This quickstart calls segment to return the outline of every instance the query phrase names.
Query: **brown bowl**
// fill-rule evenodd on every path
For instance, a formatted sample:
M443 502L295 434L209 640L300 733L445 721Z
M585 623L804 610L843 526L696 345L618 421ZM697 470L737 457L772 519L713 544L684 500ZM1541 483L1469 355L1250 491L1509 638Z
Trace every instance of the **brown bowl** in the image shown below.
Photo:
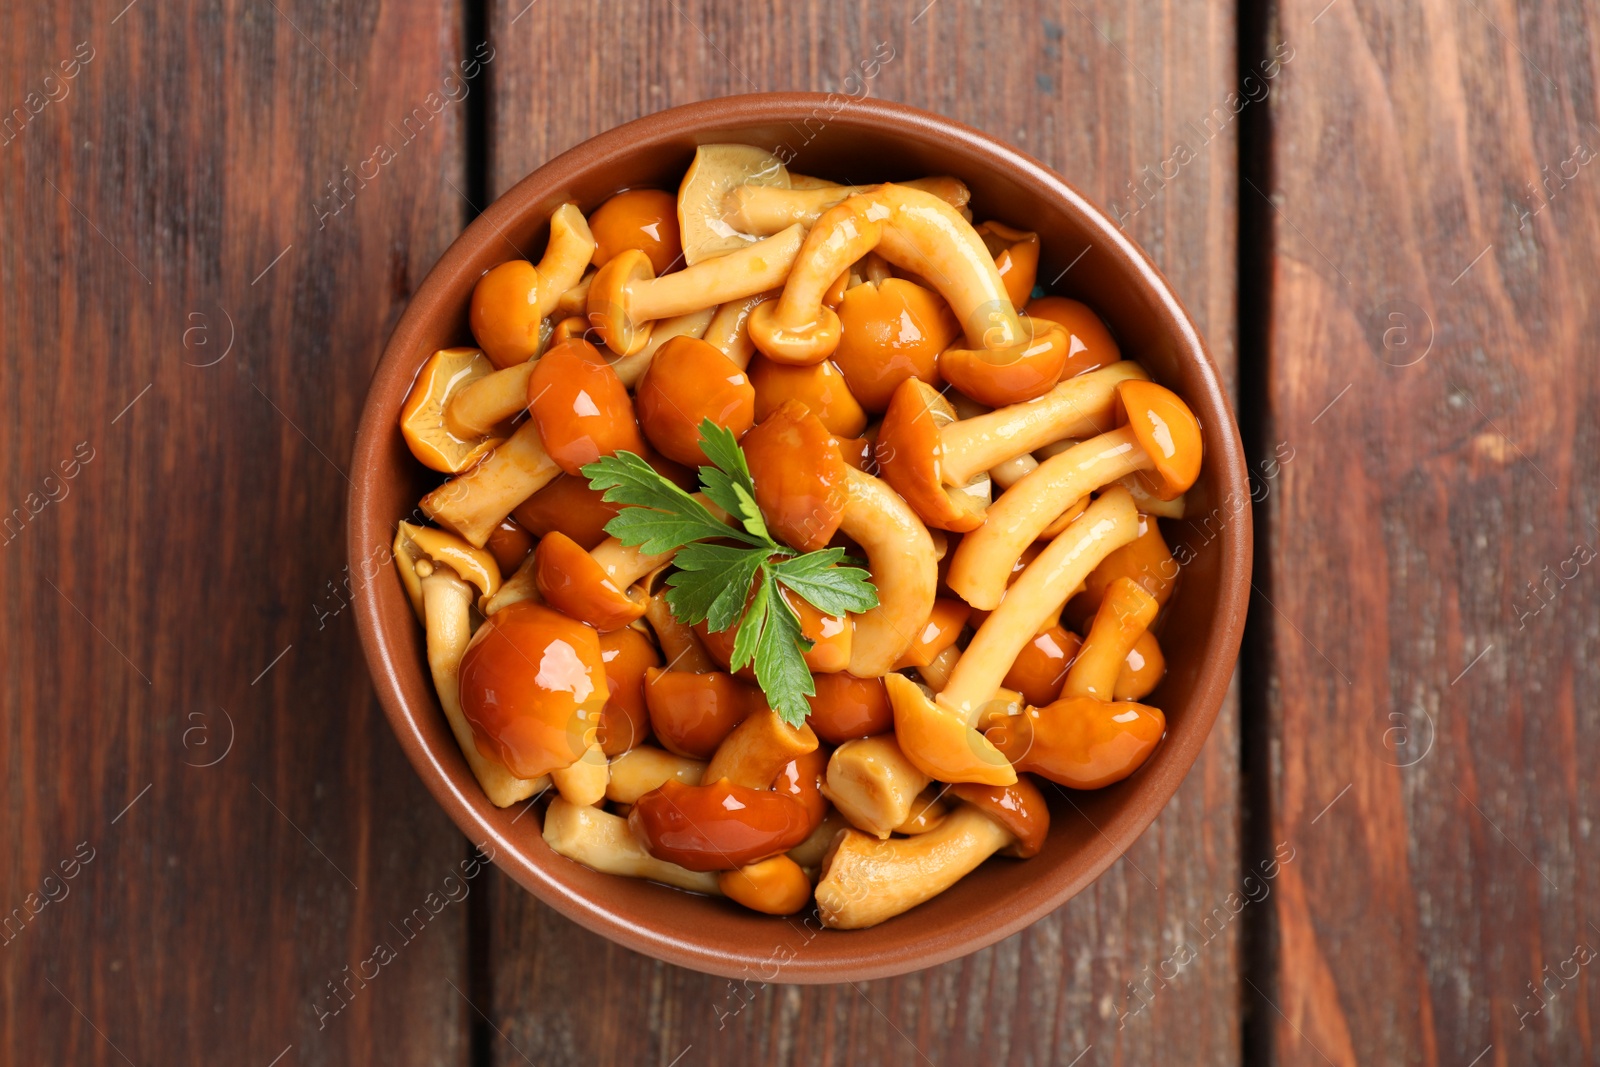
M1074 188L1037 161L962 124L899 104L816 94L774 93L713 100L667 110L605 132L565 153L522 180L466 229L427 276L402 317L377 367L355 441L348 535L353 570L371 577L354 594L361 641L384 709L404 751L449 817L514 879L563 915L632 949L684 966L726 976L797 982L863 980L927 967L987 946L1041 918L1080 891L1121 855L1162 810L1199 754L1227 690L1241 638L1248 598L1252 535L1247 475L1238 433L1217 373L1194 323L1146 255ZM466 307L481 273L510 257L542 254L550 212L569 199L588 212L618 190L641 186L674 188L698 144L742 141L767 147L801 172L856 183L950 173L969 184L978 216L1040 232L1044 252L1038 278L1053 291L1083 299L1105 318L1125 352L1188 401L1203 425L1207 461L1189 499L1191 519L1166 525L1176 552L1189 556L1162 627L1169 674L1149 702L1166 710L1169 734L1137 775L1105 790L1070 795L1050 788L1053 826L1043 853L1027 861L992 859L941 896L871 930L821 931L815 918L762 916L725 901L595 872L550 851L541 837L538 814L497 809L485 799L455 743L431 687L422 635L388 559L395 527L438 478L412 459L396 425L401 403L421 363L437 348L471 342Z

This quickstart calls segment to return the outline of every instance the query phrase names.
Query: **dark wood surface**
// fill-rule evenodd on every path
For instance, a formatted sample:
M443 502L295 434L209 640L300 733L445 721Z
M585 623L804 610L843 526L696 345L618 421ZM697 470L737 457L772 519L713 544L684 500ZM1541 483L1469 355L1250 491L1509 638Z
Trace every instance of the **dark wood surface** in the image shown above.
M0 463L5 620L0 743L7 807L0 945L0 1063L906 1063L1406 1063L1460 1065L1593 1062L1599 994L1585 955L1599 951L1594 769L1600 756L1595 576L1600 494L1592 322L1600 184L1586 158L1597 149L1593 5L1165 2L709 3L221 4L114 3L0 10L0 233ZM968 959L893 980L812 989L711 979L626 952L556 916L495 872L458 880L470 847L420 788L378 712L349 617L342 529L350 437L372 366L411 290L477 207L553 155L612 125L680 102L764 89L837 90L881 42L895 50L866 91L951 115L1023 147L1115 211L1175 284L1240 392L1240 416L1259 480L1257 588L1240 686L1183 789L1134 848L1085 893L1036 926Z

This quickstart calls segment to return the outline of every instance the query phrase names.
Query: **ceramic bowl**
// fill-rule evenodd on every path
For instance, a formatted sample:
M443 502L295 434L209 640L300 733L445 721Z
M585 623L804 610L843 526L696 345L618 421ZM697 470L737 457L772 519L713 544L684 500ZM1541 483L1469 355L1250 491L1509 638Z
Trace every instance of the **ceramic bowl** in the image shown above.
M888 102L781 92L713 100L662 111L598 135L547 163L496 200L447 250L410 301L377 366L355 441L347 530L353 572L374 575L355 594L360 637L380 701L407 756L445 812L516 882L568 918L625 946L679 965L721 975L793 982L857 981L924 968L983 948L1036 921L1086 887L1132 844L1171 798L1199 754L1229 688L1247 608L1251 551L1250 493L1239 436L1218 373L1189 314L1146 255L1076 189L1036 160L980 132L935 114ZM699 143L738 142L766 146L798 172L854 183L951 174L968 183L976 216L1039 232L1043 251L1038 278L1050 291L1084 300L1106 320L1124 352L1188 401L1203 427L1206 457L1201 478L1188 495L1188 518L1163 526L1183 569L1161 629L1169 673L1147 702L1165 710L1169 732L1145 766L1129 779L1101 791L1072 793L1049 787L1053 824L1045 850L1028 861L993 859L935 899L869 930L821 930L814 915L777 918L651 883L593 872L549 850L540 834L540 810L495 809L480 792L436 701L426 664L423 636L388 557L396 525L439 478L412 459L397 427L398 411L417 370L434 349L471 342L466 315L473 286L483 272L509 258L541 255L551 210L570 199L588 213L616 191L643 185L674 189Z

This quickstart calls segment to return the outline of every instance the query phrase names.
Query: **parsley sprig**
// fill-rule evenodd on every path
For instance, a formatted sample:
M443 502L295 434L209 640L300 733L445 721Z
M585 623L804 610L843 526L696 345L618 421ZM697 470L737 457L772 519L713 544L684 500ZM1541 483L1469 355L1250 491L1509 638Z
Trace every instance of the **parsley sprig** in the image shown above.
M771 707L792 727L804 723L815 688L803 655L813 644L802 635L799 617L776 588L781 586L828 615L867 611L879 603L866 569L848 565L841 547L800 554L772 538L754 498L755 484L743 451L730 431L706 418L700 426L700 445L712 465L698 468L704 497L729 514L737 525L724 524L705 505L629 451L605 457L582 468L592 488L603 492L605 501L627 505L604 528L624 544L654 555L677 548L666 596L675 616L688 626L704 622L714 633L736 628L730 666L734 672L753 662L755 673Z

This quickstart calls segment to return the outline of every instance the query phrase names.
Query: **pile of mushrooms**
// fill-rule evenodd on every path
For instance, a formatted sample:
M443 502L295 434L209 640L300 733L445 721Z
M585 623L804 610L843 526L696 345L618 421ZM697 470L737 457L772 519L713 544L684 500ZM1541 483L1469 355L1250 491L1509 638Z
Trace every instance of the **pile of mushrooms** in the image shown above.
M1181 516L1204 457L1199 425L1187 405L1128 358L1089 306L1038 289L1039 235L994 219L974 225L967 186L950 176L857 187L797 174L757 146L703 145L676 190L625 189L585 213L569 202L553 212L542 259L506 261L481 276L467 312L474 344L440 349L423 362L401 412L400 433L417 460L443 477L419 502L428 523L399 522L392 549L398 576L425 633L428 666L450 731L489 802L499 808L542 802L542 841L557 853L602 872L641 878L781 916L815 907L824 926L853 930L890 919L943 892L994 855L1026 859L1050 847L1048 791L1105 788L1136 773L1162 740L1160 614L1179 578L1157 520ZM605 502L580 471L598 458L629 451L692 493L705 418L740 440L766 528L798 554L838 545L868 570L879 604L859 614L829 615L780 590L800 619L814 690L806 723L793 727L770 708L749 667L731 672L733 634L676 619L664 591L676 550L649 554L605 532L621 505Z

